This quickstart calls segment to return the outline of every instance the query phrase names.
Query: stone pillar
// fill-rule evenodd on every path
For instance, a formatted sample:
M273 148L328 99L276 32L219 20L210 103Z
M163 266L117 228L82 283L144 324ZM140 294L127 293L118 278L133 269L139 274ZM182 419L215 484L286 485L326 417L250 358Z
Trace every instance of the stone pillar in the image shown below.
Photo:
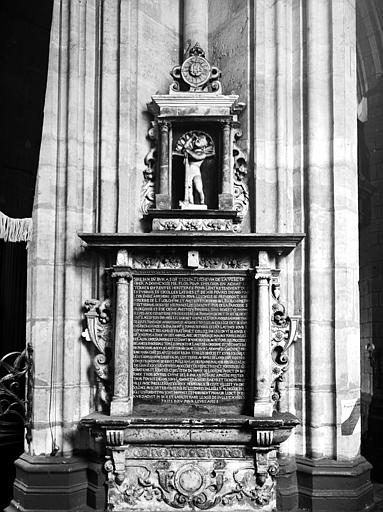
M231 126L229 121L225 121L222 125L222 147L223 156L222 169L222 173L221 194L219 194L219 209L233 209L233 186L232 171L230 167L232 162L231 153Z
M113 398L111 404L111 415L124 415L132 413L133 405L133 301L132 274L127 271L120 271L116 270L112 275L116 280L116 302L115 325L114 350L114 387Z
M270 342L270 318L271 314L270 309L270 290L271 270L268 263L268 256L266 252L261 251L259 255L259 264L256 268L255 278L258 291L257 296L256 331L255 340L255 387L254 416L271 416L273 407L271 400L271 365Z
M170 181L169 164L169 131L170 123L165 121L159 121L158 124L159 128L160 146L160 158L159 171L158 188L159 192L156 196L156 208L161 209L167 209L171 208L170 193L170 186L169 179Z
M200 46L205 52L206 59L208 56L208 0L183 0L183 8L184 12L183 17L183 44L185 54L197 41Z
M41 146L33 209L33 233L28 252L27 341L32 344L34 353L33 416L32 440L26 454L16 462L16 478L14 488L14 499L8 510L37 510L43 502L45 508L53 510L63 503L71 510L86 502L87 490L87 464L73 457L74 450L85 446L77 427L79 420L91 411L93 391L87 372L92 363L87 345L82 342L81 309L85 300L95 295L95 280L92 268L95 264L91 256L85 256L77 231L96 231L97 154L95 150L97 138L95 131L98 121L95 102L98 91L95 75L97 57L95 51L99 27L99 12L97 2L82 2L66 0L55 0L53 6L48 73ZM74 487L70 474L75 475L76 483Z
M99 484L87 485L88 462L76 460L72 455L79 450L84 454L92 441L78 429L79 420L94 411L94 379L91 372L93 365L90 347L82 336L84 301L93 297L103 298L105 291L97 269L106 265L83 248L78 232L122 232L143 230L138 211L145 154L149 151L146 138L148 119L144 114L146 103L156 89L169 87L168 70L178 63L178 56L168 48L178 48L180 36L179 18L180 2L161 2L156 9L149 9L137 0L54 0L49 55L48 74L40 155L33 211L33 238L29 245L27 327L26 339L34 348L35 376L33 394L33 424L32 441L27 454L18 461L15 485L15 500L10 510L37 510L42 506L50 510L87 510L87 501L97 501L99 510L103 509L104 493L101 468L98 477ZM147 37L148 33L154 34L160 25L163 29L160 37ZM70 475L76 475L76 484Z
M364 459L359 457L360 441L360 362L358 280L358 216L356 112L355 5L348 0L327 1L309 0L304 3L304 46L306 70L303 83L305 151L304 155L306 187L305 221L306 225L305 331L306 337L306 456L298 461L298 482L300 486L300 505L311 510L361 510L372 501L371 486L368 482L369 466Z

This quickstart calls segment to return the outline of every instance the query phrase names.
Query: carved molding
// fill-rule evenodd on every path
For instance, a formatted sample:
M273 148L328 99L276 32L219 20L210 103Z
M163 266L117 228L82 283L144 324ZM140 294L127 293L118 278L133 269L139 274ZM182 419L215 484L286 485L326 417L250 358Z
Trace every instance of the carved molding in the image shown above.
M300 336L298 331L299 317L291 316L286 316L286 309L280 300L280 288L279 271L274 269L273 274L271 290L271 297L272 301L271 308L271 348L272 370L272 397L276 407L279 407L285 391L285 374L289 366L289 362L288 351L291 346Z
M129 282L132 280L133 276L130 270L125 270L123 271L117 270L112 273L111 277L115 279L124 281Z
M230 447L208 447L202 446L190 447L186 446L178 447L169 447L163 446L159 447L143 446L130 446L125 449L126 457L141 459L158 459L162 458L167 459L193 458L197 459L244 458L247 454L246 448L242 446Z
M101 300L93 299L88 299L84 304L86 311L85 315L87 323L87 327L81 336L87 341L91 341L96 348L98 352L94 357L93 362L97 379L96 409L100 412L106 412L109 408L111 397L110 390L111 384L110 380L111 368L112 326L111 320L112 318L110 299Z
M108 492L107 497L108 510L142 510L148 508L161 511L190 508L195 510L224 509L241 504L241 510L250 510L275 503L275 477L278 468L275 458L268 453L255 451L253 463L250 459L234 462L230 462L223 459L197 460L191 459L177 460L165 458L154 460L130 460L126 451L119 449L113 449L104 466L108 476L107 481ZM133 447L133 451L138 449L142 452L149 449L145 447Z
M244 257L200 257L200 268L224 270L227 269L249 269L251 266L250 260Z
M266 280L268 285L268 283L272 276L271 271L272 270L268 267L264 267L256 266L254 276L255 280Z
M175 218L170 220L154 218L152 226L153 231L224 231L239 232L241 228L240 224L235 224L232 220L218 219L196 219L188 220L190 219Z
M148 254L139 254L132 257L132 265L133 269L177 269L188 268L187 262L187 258L176 255L170 255L167 257L155 256ZM206 255L200 253L198 268L203 269L225 270L236 269L248 269L252 266L250 258L231 254L215 256Z
M184 266L181 257L177 256L171 256L165 257L146 255L138 256L134 255L133 258L133 268L138 269L173 269L184 268Z

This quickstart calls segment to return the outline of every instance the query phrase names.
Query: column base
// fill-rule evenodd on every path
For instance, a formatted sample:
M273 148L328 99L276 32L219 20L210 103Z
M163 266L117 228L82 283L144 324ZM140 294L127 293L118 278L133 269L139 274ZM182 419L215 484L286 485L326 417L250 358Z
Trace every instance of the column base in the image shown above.
M297 458L297 475L299 494L299 507L315 512L339 512L343 511L352 512L366 511L372 509L374 500L372 484L370 480L371 465L362 456L352 460L340 461L325 459L314 460L306 458Z
M4 512L69 512L103 511L105 506L105 490L104 483L105 479L101 464L87 462L79 458L73 457L62 457L32 456L25 454L15 461L16 477L13 488L13 499Z
M294 456L278 456L279 471L276 478L277 482L277 510L285 512L294 512L298 510L298 497L297 474L296 475L297 467Z

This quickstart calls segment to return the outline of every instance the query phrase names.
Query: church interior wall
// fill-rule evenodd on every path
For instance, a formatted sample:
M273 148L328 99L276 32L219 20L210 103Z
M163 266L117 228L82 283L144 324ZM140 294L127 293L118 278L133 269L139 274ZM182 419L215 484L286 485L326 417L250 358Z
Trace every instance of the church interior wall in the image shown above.
M169 70L182 60L182 5L171 0L126 2L79 2L73 10L69 33L65 33L63 12L53 22L61 35L51 56L56 81L60 66L66 66L67 74L57 97L57 88L47 99L45 118L53 117L60 105L62 126L54 143L54 126L47 123L45 131L45 153L39 161L43 176L37 186L35 220L41 232L35 246L31 244L29 265L35 268L28 293L47 295L37 314L30 298L28 329L45 336L48 331L71 339L56 352L48 352L44 343L37 341L36 369L41 381L37 387L36 431L33 453L39 455L57 450L60 455L72 455L81 445L83 439L70 437L80 417L93 409L94 382L88 378L91 357L81 338L80 310L84 300L99 293L103 285L101 268L108 262L101 260L71 262L81 251L79 239L61 240L61 230L144 231L139 200L145 166L144 160L150 146L148 135L151 120L146 111L146 104L154 93L166 93L169 82ZM277 2L268 10L265 2L244 2L209 0L209 59L222 70L224 91L235 91L248 106L241 118L243 133L241 145L256 164L248 169L248 185L255 203L244 223L244 231L281 232L304 231L304 160L302 152L304 106L302 102L302 64L300 28L304 20L299 1ZM357 5L358 82L359 102L364 94L368 96L368 118L363 127L370 158L367 179L373 187L369 222L360 226L360 263L362 432L365 442L365 454L369 459L368 417L383 359L382 237L383 183L380 176L383 159L383 87L380 81L383 61L381 11L379 0L358 0ZM11 92L19 102L19 113L9 105L10 124L4 144L5 160L0 178L5 184L4 213L17 217L30 215L39 147L48 45L49 10L45 5L40 23L32 16L25 21L16 13L9 14L16 26L28 27L37 38L41 60L26 66L25 60L9 72L9 82L20 85ZM295 467L290 455L305 455L307 446L306 415L309 405L305 400L305 334L292 351L288 393L289 410L299 416L301 424L282 450L287 468ZM279 262L287 277L283 293L289 311L297 315L305 314L304 251L300 246L288 260ZM52 445L51 417L47 417L52 388L57 390L52 402L57 409L57 438ZM84 284L64 309L63 304L72 293L80 274ZM2 307L4 323L11 323L12 312ZM65 60L69 49L77 48L72 61ZM55 253L47 249L51 239L57 239ZM30 127L32 137L22 135L22 125ZM45 285L47 274L56 287L55 291ZM94 47L102 48L99 62L94 55ZM80 30L86 23L93 28L85 34ZM364 348L373 344L376 348L372 355ZM53 385L50 371L52 364L56 365ZM27 66L35 81L22 73ZM17 56L11 53L7 58L15 64ZM83 144L84 154L77 153L78 144ZM64 353L71 354L63 367ZM52 328L53 315L60 319ZM343 358L339 340L338 359ZM86 178L79 180L78 167ZM21 45L28 37L19 35ZM370 358L375 362L375 378ZM53 165L52 154L59 155ZM49 196L50 204L40 200ZM293 476L288 482L294 490ZM56 312L51 308L56 299ZM356 455L352 446L350 457ZM66 132L72 135L64 141Z

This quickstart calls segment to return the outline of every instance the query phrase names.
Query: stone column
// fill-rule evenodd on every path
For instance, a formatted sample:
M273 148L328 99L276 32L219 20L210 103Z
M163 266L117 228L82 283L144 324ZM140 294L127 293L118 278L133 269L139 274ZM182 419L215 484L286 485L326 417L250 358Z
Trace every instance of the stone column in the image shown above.
M115 271L112 275L116 280L116 302L115 325L114 348L114 387L113 398L111 404L111 415L123 415L132 413L133 405L133 303L132 274L128 271Z
M169 162L169 131L170 123L165 121L158 121L160 140L160 160L159 171L158 188L159 192L156 196L156 208L161 209L167 209L171 208L170 193L170 186L169 179L170 181Z
M208 57L208 0L183 0L183 7L184 11L183 18L183 39L184 53L197 42L205 52L205 56Z
M266 252L261 251L259 255L259 260L260 266L256 267L255 279L257 284L257 303L256 322L255 345L255 385L254 416L271 416L273 407L271 400L271 365L270 342L270 290L271 270L268 264L268 256Z
M306 234L305 320L306 348L306 456L298 462L298 481L302 486L301 507L316 511L328 506L328 498L332 503L332 509L363 509L372 499L368 464L359 456L360 440L359 402L360 392L360 357L358 279L358 231L357 142L355 20L355 6L353 1L308 0L304 4L303 24L305 73L303 82L305 187L306 191L305 214Z
M225 121L222 125L222 138L223 146L222 150L223 154L222 171L221 194L219 194L219 209L228 210L233 208L233 184L232 171L230 167L231 163L231 125L229 121Z
M148 120L144 113L146 103L155 90L167 87L169 82L168 70L179 61L169 48L179 44L179 2L161 2L155 10L149 10L137 0L54 0L42 138L33 211L33 238L29 245L27 325L26 339L34 348L35 376L33 390L33 424L32 441L27 453L17 463L14 510L29 510L38 508L42 502L48 510L86 508L88 498L100 511L104 505L104 484L88 486L87 473L90 465L71 456L79 449L84 453L92 441L78 429L79 420L94 411L94 380L91 371L93 365L90 347L82 336L84 301L91 298L104 298L103 280L99 279L105 267L98 257L85 250L77 232L124 232L142 229L138 209L145 155L148 150L146 138ZM99 467L93 471L92 482L100 481L102 472ZM163 27L161 38L147 37L148 33L154 34L159 26Z

